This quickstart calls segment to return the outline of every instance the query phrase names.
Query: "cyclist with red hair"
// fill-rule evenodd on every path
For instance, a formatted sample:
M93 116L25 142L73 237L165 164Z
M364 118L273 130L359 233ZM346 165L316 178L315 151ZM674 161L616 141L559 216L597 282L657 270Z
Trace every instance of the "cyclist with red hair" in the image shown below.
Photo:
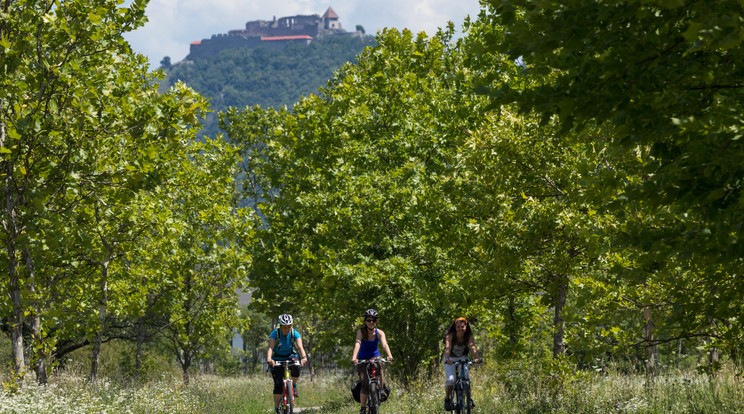
M452 411L452 396L456 374L454 361L467 361L470 352L472 352L473 362L479 362L480 358L470 325L467 319L463 317L456 318L445 333L443 358L444 362L445 384L445 411ZM465 365L465 373L467 379L469 375L468 365Z

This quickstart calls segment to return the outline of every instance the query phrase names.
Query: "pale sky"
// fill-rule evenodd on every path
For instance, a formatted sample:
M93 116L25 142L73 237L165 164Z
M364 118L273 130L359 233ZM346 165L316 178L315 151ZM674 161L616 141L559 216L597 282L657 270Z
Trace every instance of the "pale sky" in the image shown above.
M152 68L157 68L163 57L169 56L174 64L188 56L190 43L235 29L243 29L247 21L266 20L295 15L323 14L330 6L339 16L339 21L344 29L354 32L356 25L362 25L368 34L374 34L386 27L407 28L417 33L423 31L432 36L439 27L445 27L448 21L453 21L457 30L461 29L465 16L470 15L475 20L480 9L479 0L267 0L150 0L146 10L148 23L134 32L125 35L135 52L147 55Z

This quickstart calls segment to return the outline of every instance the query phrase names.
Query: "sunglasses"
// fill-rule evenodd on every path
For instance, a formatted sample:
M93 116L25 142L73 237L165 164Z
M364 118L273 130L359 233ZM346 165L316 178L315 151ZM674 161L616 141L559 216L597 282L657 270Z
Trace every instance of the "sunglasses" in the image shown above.
M365 322L370 322L375 323L378 321L375 319L366 319Z

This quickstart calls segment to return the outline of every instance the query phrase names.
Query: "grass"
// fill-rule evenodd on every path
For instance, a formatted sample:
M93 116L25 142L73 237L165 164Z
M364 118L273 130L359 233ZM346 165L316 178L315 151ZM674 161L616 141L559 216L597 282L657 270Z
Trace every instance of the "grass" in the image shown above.
M637 375L582 373L571 372L552 377L548 375L537 376L528 370L518 371L481 367L472 371L473 391L477 413L618 413L744 413L744 384L731 372L725 371L715 380L695 373L678 372L659 377L652 388L647 387L643 376ZM194 375L190 387L184 387L177 376L163 377L138 386L118 384L104 379L93 385L87 384L81 375L62 374L53 376L48 386L38 386L28 380L18 392L0 392L0 413L150 413L259 414L272 412L271 388L272 382L268 374L245 377L225 377ZM300 379L298 405L307 414L358 413L358 404L353 402L349 390L350 376L341 374L326 374L310 380L307 376ZM391 398L382 407L382 413L399 414L442 413L443 389L441 377L415 381L406 389L393 381Z

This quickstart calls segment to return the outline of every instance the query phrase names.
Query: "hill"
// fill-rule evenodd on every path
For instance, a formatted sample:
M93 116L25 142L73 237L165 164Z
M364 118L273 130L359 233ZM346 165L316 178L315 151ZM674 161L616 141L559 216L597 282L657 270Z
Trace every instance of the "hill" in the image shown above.
M354 62L363 49L374 42L374 36L329 36L319 38L309 44L289 44L282 48L262 47L226 49L213 56L190 60L185 60L171 66L162 67L167 75L160 88L168 88L180 80L204 96L210 98L212 108L215 112L208 117L203 133L212 136L218 131L215 114L231 106L241 108L247 106L260 105L266 107L290 106L303 96L314 93L330 79L334 72L347 62Z

